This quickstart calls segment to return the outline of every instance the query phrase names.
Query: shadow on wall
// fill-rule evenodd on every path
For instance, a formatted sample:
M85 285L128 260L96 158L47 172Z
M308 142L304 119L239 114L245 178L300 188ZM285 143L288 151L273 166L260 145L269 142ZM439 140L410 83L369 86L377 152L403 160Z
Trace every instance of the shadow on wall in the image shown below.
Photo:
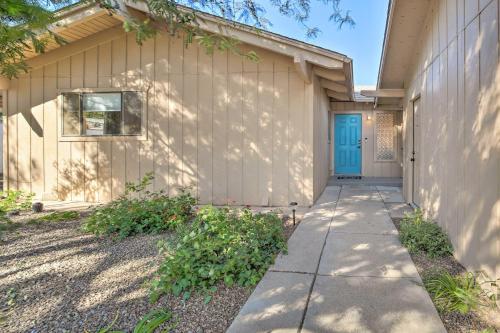
M493 25L482 27L480 35L473 47L466 49L465 58L465 88L463 95L452 85L446 83L452 74L448 73L445 59L436 60L422 76L423 85L427 87L427 100L422 119L423 136L438 144L423 147L423 166L421 193L422 205L428 217L435 218L449 234L455 248L457 258L470 270L483 271L493 279L500 277L499 247L500 223L500 67L498 63L498 50L490 45L498 45L496 32L488 30L498 28L495 20ZM444 100L448 86L449 98ZM452 93L458 93L455 101ZM479 72L480 67L485 69Z

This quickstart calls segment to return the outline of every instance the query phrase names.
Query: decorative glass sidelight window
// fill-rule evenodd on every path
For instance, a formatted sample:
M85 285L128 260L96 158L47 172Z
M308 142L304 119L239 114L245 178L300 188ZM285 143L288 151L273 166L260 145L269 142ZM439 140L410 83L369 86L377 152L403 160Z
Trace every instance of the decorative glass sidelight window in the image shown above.
M67 92L62 94L62 136L137 136L142 134L143 101L141 92L133 91L119 91L115 92Z
M375 139L376 143L375 150L375 160L380 161L395 161L395 154L396 149L395 138L394 115L393 113L384 112L376 113L375 130Z

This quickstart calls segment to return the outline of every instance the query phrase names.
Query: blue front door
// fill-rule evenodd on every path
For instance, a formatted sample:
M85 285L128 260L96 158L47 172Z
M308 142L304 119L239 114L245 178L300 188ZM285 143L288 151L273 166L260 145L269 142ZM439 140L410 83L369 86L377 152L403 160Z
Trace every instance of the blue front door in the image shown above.
M344 174L361 175L361 123L362 119L360 114L344 114L342 115L335 115L335 125L334 130L335 136L334 141L335 174Z

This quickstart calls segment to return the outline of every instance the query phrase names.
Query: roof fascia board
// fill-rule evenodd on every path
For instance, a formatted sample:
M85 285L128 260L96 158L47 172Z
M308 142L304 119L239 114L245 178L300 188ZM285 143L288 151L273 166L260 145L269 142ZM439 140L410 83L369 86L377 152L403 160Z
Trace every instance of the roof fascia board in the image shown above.
M97 6L89 6L86 8L80 8L72 15L66 15L62 18L49 26L49 30L56 32L69 28L75 25L89 20L95 17L100 16L106 14L106 10L103 9Z
M389 0L388 11L388 13L386 21L386 27L384 35L383 49L382 50L379 68L379 70L377 82L377 89L380 89L382 74L384 69L386 52L388 46L393 17L396 0ZM377 97L375 100L375 106L377 105L378 101Z
M348 57L303 43L281 36L279 36L260 30L250 28L236 22L233 24L228 24L227 20L204 13L199 12L197 15L200 17L199 24L200 29L210 32L223 35L234 38L246 43L252 45L294 58L301 57L306 61L329 69L342 69L345 61L351 61ZM149 11L146 4L142 3L129 1L125 0L126 6L149 14Z

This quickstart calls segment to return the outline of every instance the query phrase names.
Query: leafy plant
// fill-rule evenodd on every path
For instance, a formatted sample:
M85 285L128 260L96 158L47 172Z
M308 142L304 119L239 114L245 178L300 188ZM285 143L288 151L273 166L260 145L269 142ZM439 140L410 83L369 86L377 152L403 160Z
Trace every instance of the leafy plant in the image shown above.
M0 214L4 215L11 211L18 210L22 211L31 209L32 201L34 194L32 193L27 193L23 191L13 190L8 190L6 191L0 192Z
M405 216L400 225L400 239L402 244L412 253L424 253L432 258L453 254L453 248L448 237L437 224L430 221L425 220L420 210L416 210L413 214Z
M183 298L189 298L191 292L198 289L207 292L205 302L209 302L211 297L209 293L216 291L216 285L222 281L228 286L235 284L246 286L255 285L261 278L267 269L273 262L277 253L282 250L287 250L281 221L275 213L261 214L253 214L249 209L244 209L240 214L233 210L205 206L199 212L192 225L184 227L179 233L177 241L172 251L166 251L167 255L158 272L158 278L153 282L151 295L152 301L157 300L162 294L170 292L177 296L183 294Z
M486 295L482 290L480 285L477 281L475 275L469 272L463 275L455 276L450 275L447 271L443 273L432 273L428 276L424 277L424 285L429 292L438 310L445 312L458 312L465 314L477 308L482 305L488 305L484 300L487 299Z
M30 220L29 223L33 223L52 222L59 222L76 219L80 217L80 213L76 211L70 211L58 212L56 211L38 218Z
M133 333L152 333L164 323L172 319L173 315L170 311L163 309L157 309L150 312L143 317L136 325L133 330ZM105 327L98 330L96 333L125 333L125 331L119 330L113 330L113 326L114 326L118 318L118 313L112 323ZM165 331L163 332L168 332L168 327Z
M32 200L34 194L21 191L13 190L9 190L0 192L0 236L5 231L11 231L15 229L20 226L18 223L14 223L8 216L8 213L16 210L21 211L28 210L31 208Z
M16 300L18 295L17 290L13 288L9 288L7 291L6 295L7 297L7 305L10 309L11 308L16 304Z
M147 233L157 233L166 230L173 229L185 223L191 218L192 212L192 208L195 203L195 199L187 192L183 190L180 195L173 197L169 197L162 192L151 192L146 189L153 178L152 174L148 173L138 184L130 183L126 184L126 190L124 195L106 205L95 208L94 210L84 222L83 227L84 231L91 232L97 235L108 234L116 234L121 238L136 234Z

